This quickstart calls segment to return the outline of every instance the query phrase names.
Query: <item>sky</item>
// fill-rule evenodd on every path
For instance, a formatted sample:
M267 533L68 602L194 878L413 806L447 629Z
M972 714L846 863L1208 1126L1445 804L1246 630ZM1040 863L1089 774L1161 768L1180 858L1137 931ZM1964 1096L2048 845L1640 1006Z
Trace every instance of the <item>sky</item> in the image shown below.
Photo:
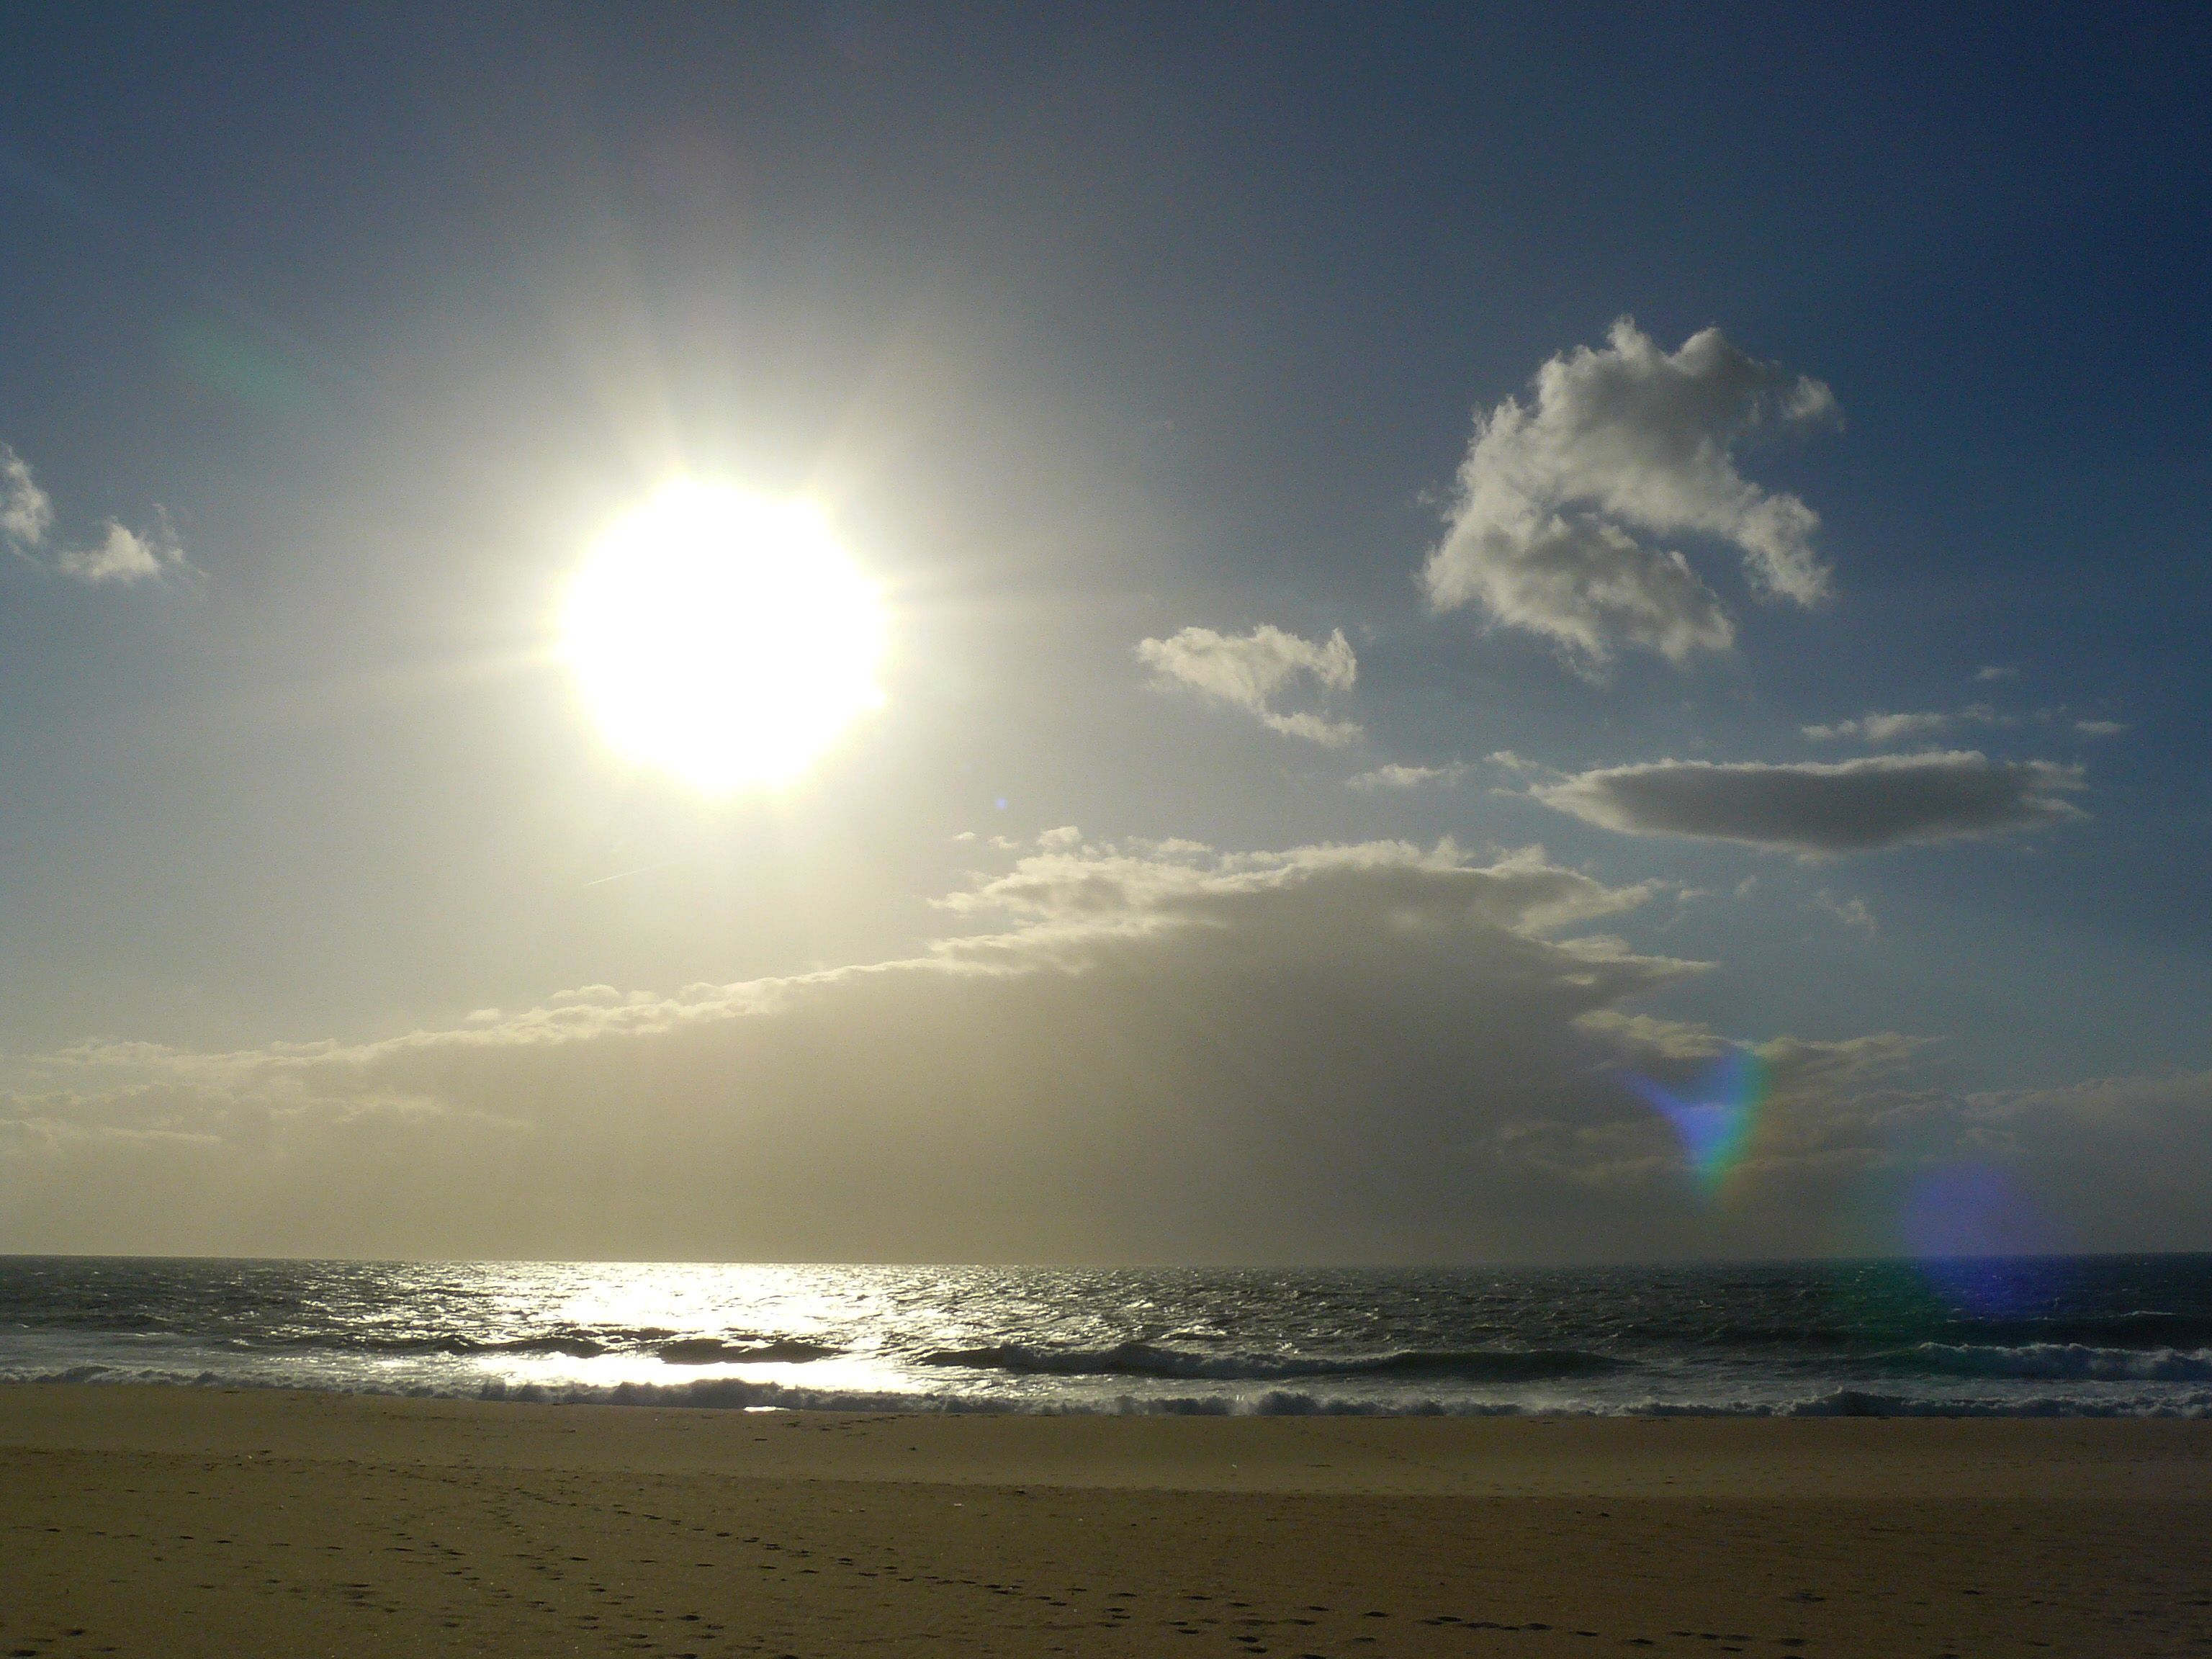
M1384 1263L2212 1248L2212 28L2176 9L1692 6L192 6L30 9L12 19L0 100L0 1250L330 1255ZM616 735L562 622L593 552L673 486L801 505L880 602L877 677L791 776L710 787ZM698 693L684 718L782 732L816 708L812 635L695 606L740 714Z

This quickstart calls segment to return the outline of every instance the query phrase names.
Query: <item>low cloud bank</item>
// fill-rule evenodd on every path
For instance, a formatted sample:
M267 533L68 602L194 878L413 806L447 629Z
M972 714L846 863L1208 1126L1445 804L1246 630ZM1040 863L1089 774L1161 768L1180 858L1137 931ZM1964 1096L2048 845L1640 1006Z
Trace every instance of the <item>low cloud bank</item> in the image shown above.
M1491 860L1391 842L1226 855L1183 842L1089 843L1063 834L942 902L957 931L914 958L651 996L596 985L535 1008L365 1043L281 1044L216 1054L112 1039L7 1061L0 1097L0 1249L750 1259L1401 1261L1795 1253L1882 1248L1864 1194L1951 1159L1995 1157L2063 1180L2052 1203L2106 1222L2113 1248L2155 1244L2205 1185L2173 1152L2208 1125L2208 1081L1961 1100L1911 1087L1918 1039L1883 1033L1835 1042L1777 1037L1757 1046L1769 1083L1735 1194L1719 1208L1686 1176L1682 1147L1625 1079L1635 1072L1682 1087L1735 1043L1635 1006L1703 969L1594 931L1647 902L1651 889L1607 885L1529 851ZM2148 1171L2163 1195L2136 1212L2116 1197Z

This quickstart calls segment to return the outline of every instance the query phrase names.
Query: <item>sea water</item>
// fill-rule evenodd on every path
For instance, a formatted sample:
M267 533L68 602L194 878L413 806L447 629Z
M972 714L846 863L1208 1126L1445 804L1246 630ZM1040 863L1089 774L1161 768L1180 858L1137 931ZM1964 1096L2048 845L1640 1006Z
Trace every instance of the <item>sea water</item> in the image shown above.
M2212 1255L1619 1267L1421 1270L1133 1269L532 1262L435 1263L0 1257L0 1381L156 1382L519 1400L612 1401L721 1407L1055 1413L2212 1415Z

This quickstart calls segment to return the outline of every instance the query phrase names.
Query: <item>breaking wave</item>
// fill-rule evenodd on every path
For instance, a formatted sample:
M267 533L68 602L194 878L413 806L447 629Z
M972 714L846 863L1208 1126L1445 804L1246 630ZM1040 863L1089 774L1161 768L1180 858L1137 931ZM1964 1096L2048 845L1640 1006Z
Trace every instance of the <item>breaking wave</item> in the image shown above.
M1080 1399L1043 1395L1018 1401L967 1394L809 1387L725 1377L662 1383L516 1382L497 1379L396 1387L361 1380L331 1385L328 1392L420 1398L744 1411L799 1411L884 1413L1251 1417L1491 1417L1830 1418L2212 1418L2212 1389L2186 1395L1947 1396L1846 1388L1781 1401L1569 1400L1542 1404L1444 1396L1378 1400L1302 1389L1121 1395ZM296 1389L299 1379L80 1364L42 1372L0 1367L0 1384L47 1383Z
M2116 1348L2203 1348L2212 1346L2212 1318L2194 1315L2143 1310L2100 1316L2057 1316L2040 1318L1978 1321L1961 1332L1992 1344L2011 1343L2027 1346L2057 1345Z
M1898 1368L1946 1376L2033 1380L2197 1382L2212 1381L2212 1350L2106 1348L2076 1344L2039 1343L2012 1346L1987 1346L1924 1343L1893 1358Z
M1398 1350L1373 1354L1337 1357L1283 1353L1209 1354L1128 1340L1106 1348L1061 1348L1010 1343L927 1353L918 1362L926 1365L1044 1376L1086 1376L1250 1381L1335 1376L1438 1376L1472 1382L1519 1382L1587 1376L1622 1369L1623 1362L1602 1354L1578 1350Z
M401 1335L327 1331L307 1334L228 1338L225 1346L239 1352L322 1352L399 1357L558 1357L587 1359L617 1354L648 1354L673 1364L802 1363L833 1356L843 1351L836 1346L782 1336L682 1337L665 1328L579 1330L498 1340L476 1339L453 1333Z

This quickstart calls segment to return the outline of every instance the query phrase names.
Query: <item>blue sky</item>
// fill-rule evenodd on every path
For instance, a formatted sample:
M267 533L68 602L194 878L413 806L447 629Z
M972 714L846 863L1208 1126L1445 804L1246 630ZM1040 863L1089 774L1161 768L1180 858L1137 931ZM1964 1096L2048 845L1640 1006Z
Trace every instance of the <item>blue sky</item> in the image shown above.
M2200 1246L2208 1206L2208 709L2207 30L2172 9L1393 8L146 8L27 15L0 75L0 437L52 515L0 562L0 1050L6 1056L0 1247L1367 1258L1878 1249L1882 1192L1945 1159L1996 1158L2071 1243ZM1165 1120L1131 1116L1095 1202L1062 1225L1054 1170L1100 1158L1050 1062L944 1056L948 1076L996 1076L991 1148L949 1128L915 1153L944 1198L990 1178L1024 1197L992 1228L724 1220L742 1184L573 1205L573 1226L531 1220L603 1152L520 1076L387 1075L392 1043L529 1048L533 1011L662 1006L687 988L860 975L1008 927L1030 943L1012 975L1143 990L1022 1006L1032 1036L1082 1006L1169 1101L1282 1151L1275 1176L1198 1158L1178 1217L1137 1203ZM563 586L608 522L680 474L817 501L890 605L885 705L785 791L707 799L607 748L550 641ZM886 1081L814 1074L729 1011L566 1031L578 1075L683 1079L620 1095L641 1170L761 1153L750 1103L774 1097L811 1125L808 1170L858 1158ZM1420 575L1461 526L1482 580L1534 556L1457 495L1475 430L1515 401L1535 425L1482 476L1630 563L1680 552L1727 644L1579 646L1479 596L1439 610ZM1684 1073L1734 1044L1772 1049L1775 1133L1729 1212L1706 1206L1616 1066ZM1435 890L1534 891L1495 872L1534 846L1582 897L1574 927L1509 905L1454 945L1372 958L1343 940ZM540 1152L495 1224L426 1186L354 1197L338 1146L380 1113L394 1167L513 1165L465 1123L526 1123ZM1267 1009L1341 1010L1374 986L1435 1017L1312 1095ZM1250 933L1249 954L1060 958L1053 860L1115 883L1126 932ZM1802 504L1811 602L1770 592L1714 492L1663 458L1699 442L1759 501ZM1688 343L1708 329L1766 390L1718 420L1537 390L1547 365L1705 392ZM1684 966L1526 1016L1549 1037L1480 1038L1509 958L1564 995L1575 951ZM1780 789L1817 841L1845 789L1893 830L1848 851L1746 830L1744 791ZM1698 834L1665 834L1608 769L1666 766ZM1302 933L1246 903L1260 867L1279 896L1347 884ZM1396 1150L1327 1188L1316 1122ZM1224 695L1219 665L1294 641L1273 690ZM1896 802L1929 783L1984 793L1946 829ZM915 1012L809 1012L863 1048ZM1449 1145L1479 1203L1408 1173ZM696 1076L653 1045L727 1040ZM1314 669L1339 629L1356 670Z

